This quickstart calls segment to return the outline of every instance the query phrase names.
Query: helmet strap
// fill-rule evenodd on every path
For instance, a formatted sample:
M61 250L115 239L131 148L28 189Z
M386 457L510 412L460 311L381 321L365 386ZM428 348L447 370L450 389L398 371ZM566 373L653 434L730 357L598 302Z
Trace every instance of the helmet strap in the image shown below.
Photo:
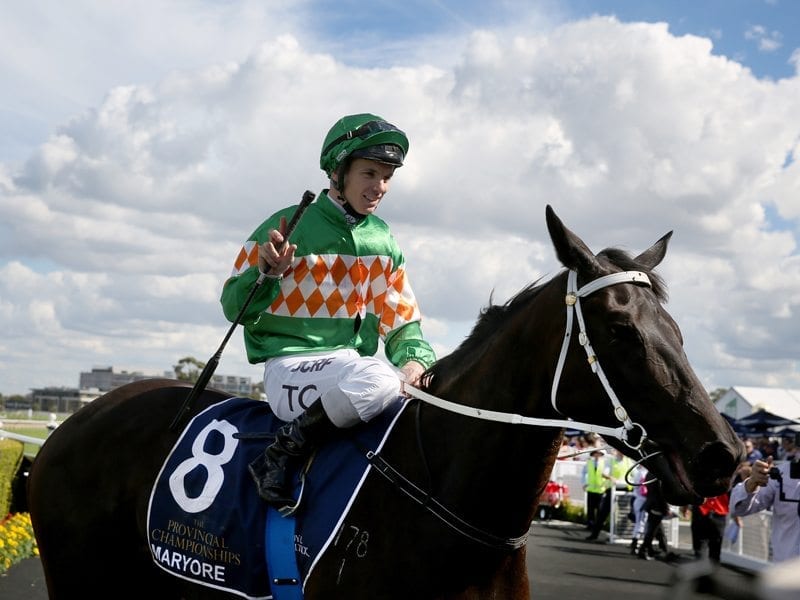
M336 179L331 178L333 187L339 192L343 194L345 183L346 173L349 169L349 167L351 162L348 156L339 166L336 171Z
M341 198L343 201L343 206L345 213L345 218L348 223L352 226L356 225L365 219L366 215L361 214L357 212L347 200L345 196L341 193Z
M345 185L345 174L349 167L351 160L345 160L336 172L336 179L331 178L331 186L335 189L338 196L338 200L345 211L345 218L352 227L364 220L366 216L359 213L354 209L347 199L344 193Z

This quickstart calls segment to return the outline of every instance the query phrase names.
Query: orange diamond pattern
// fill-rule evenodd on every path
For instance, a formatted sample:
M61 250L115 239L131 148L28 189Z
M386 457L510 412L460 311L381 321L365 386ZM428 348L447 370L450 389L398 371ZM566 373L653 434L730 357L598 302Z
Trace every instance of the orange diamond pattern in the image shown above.
M390 258L383 256L358 257L337 255L308 255L297 259L290 270L284 274L279 294L268 310L272 314L305 318L315 317L354 318L356 314L372 313L381 316L380 333L384 335L409 321L418 320L420 315L414 294L407 282L404 269L392 272L393 265Z
M257 242L251 240L246 242L240 251L236 258L232 272L231 277L239 275L250 267L258 264L258 247Z
M306 302L310 315L314 316L318 311L326 302L319 290L314 290L308 298Z
M329 270L335 284L339 285L344 278L348 273L349 270L347 266L341 256L337 256L334 261L333 264Z

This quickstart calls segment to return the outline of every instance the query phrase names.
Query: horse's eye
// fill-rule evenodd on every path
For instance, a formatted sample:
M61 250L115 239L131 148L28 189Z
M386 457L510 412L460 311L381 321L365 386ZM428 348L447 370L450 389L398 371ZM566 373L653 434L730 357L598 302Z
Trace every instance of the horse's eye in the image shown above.
M628 325L624 323L611 323L608 328L610 338L614 341L634 341L637 336L636 331Z

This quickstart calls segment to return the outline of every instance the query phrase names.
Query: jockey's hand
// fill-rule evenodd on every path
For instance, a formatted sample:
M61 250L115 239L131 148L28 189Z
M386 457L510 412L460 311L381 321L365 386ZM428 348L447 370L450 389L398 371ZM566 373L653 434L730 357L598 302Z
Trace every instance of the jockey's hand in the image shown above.
M765 486L769 480L769 471L772 466L773 459L770 455L766 460L754 460L750 476L745 481L745 488L748 493L753 493L757 487L761 487Z
M278 252L284 241L284 236L287 226L286 218L282 216L279 229L273 229L269 231L269 241L258 246L258 260L260 272L267 273L273 277L279 277L287 270L294 260L295 252L298 247L294 244L288 244Z
M407 383L415 387L419 386L420 379L425 370L421 364L415 361L406 362L401 369L401 377L402 383ZM405 390L403 390L404 394Z

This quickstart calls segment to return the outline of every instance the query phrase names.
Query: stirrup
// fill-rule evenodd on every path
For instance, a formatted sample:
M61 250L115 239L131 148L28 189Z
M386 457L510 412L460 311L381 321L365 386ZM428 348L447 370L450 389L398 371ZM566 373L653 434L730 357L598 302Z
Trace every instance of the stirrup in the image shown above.
M299 479L300 483L300 490L297 499L293 504L289 504L276 508L282 517L288 517L293 515L299 508L303 499L305 488L306 479L305 474L305 470L303 470L300 475Z
M308 457L305 463L301 469L298 477L300 486L297 500L292 504L288 504L281 507L276 507L276 510L284 517L292 516L299 508L302 502L305 490L306 480L306 476L312 465L317 453L315 449Z

